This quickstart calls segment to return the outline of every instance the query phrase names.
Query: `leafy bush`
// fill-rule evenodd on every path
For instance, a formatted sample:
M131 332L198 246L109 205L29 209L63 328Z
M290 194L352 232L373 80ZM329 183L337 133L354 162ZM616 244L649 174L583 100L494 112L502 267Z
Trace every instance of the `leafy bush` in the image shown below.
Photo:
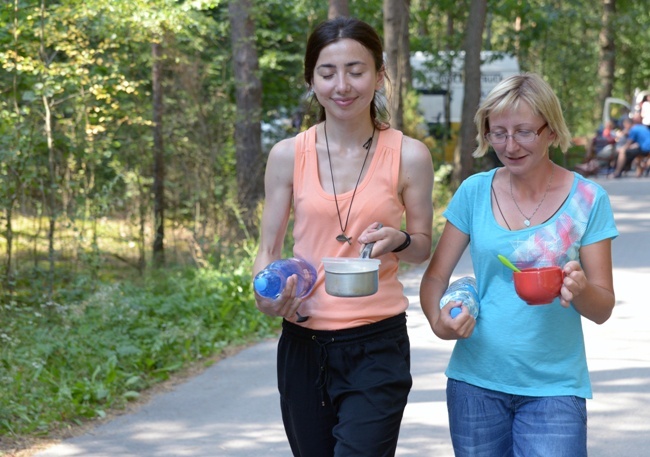
M446 220L442 215L447 206L452 195L450 188L450 180L453 169L453 165L447 163L438 164L434 174L434 179L433 200L434 204L433 237L433 246L435 247L439 238L443 231Z
M250 255L240 255L220 260L219 267L159 271L140 281L101 286L100 291L82 301L66 306L51 304L28 307L14 303L3 306L0 336L0 434L44 434L63 423L78 422L84 418L103 417L107 409L122 406L131 399L138 397L138 392L168 377L172 373L188 364L217 354L227 346L270 335L277 331L279 322L260 313L256 308L253 299Z

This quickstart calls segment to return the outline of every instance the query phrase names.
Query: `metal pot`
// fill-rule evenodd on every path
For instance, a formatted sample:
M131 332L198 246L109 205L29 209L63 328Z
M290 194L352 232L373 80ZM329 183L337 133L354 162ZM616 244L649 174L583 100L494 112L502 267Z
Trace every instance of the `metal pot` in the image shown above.
M380 260L369 258L374 242L366 244L362 252L360 258L322 258L325 274L325 286L326 292L330 295L341 297L359 297L372 295L376 293L378 289L378 275Z

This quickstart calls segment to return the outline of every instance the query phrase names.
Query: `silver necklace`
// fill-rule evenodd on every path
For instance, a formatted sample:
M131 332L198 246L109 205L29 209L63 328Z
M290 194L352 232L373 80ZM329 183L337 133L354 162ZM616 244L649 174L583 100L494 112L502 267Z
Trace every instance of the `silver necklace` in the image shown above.
M352 238L347 236L345 232L347 228L348 224L353 201L366 163L373 140L376 128L373 124L373 132L370 138L361 146L367 151L355 186L346 218L345 225L343 225L336 192L333 174L332 164L326 128L326 121L324 124L324 133L330 170L335 201L339 223L341 229L341 233L336 238L337 241L342 242L346 242L351 245Z
M526 216L523 212L518 205L513 193L512 180L512 174L510 174L510 194L513 201L517 209L524 218L524 226L529 227L532 219L540 208L546 197L550 188L553 178L555 168L556 167L552 166L552 171L543 197L539 203L530 217Z

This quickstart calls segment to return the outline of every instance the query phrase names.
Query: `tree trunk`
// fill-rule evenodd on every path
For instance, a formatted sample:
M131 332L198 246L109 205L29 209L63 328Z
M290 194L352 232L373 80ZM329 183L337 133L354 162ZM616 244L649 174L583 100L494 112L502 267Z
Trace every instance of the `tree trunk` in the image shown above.
M44 112L44 129L48 154L49 189L47 191L47 206L49 210L48 246L48 261L49 265L47 299L48 303L52 301L54 285L54 237L56 225L57 212L56 205L56 168L52 120L51 103L45 92L42 96L42 100ZM45 46L45 31L44 27L45 17L45 1L41 0L40 5L40 15L41 19L40 32L40 49L39 49L41 61L47 66L49 60L46 55Z
M487 0L472 0L469 14L464 42L465 59L464 64L464 95L459 138L459 144L454 153L454 169L453 178L454 186L458 186L462 181L473 173L474 163L472 153L476 147L476 139L477 131L474 121L474 117L481 97L481 63L482 35L485 23L487 8Z
M444 101L445 133L443 141L443 147L446 152L449 140L453 137L451 117L451 84L453 80L454 60L451 53L452 49L451 45L454 34L454 18L451 12L446 15L446 34L447 38L446 42L447 60L447 72L445 80L445 94Z
M15 199L12 198L5 209L6 219L6 229L5 233L6 243L6 256L5 269L3 281L3 288L9 296L13 295L14 288L13 267L12 263L13 257L13 208Z
M404 99L411 81L409 34L408 32L410 0L384 0L383 6L384 16L384 44L388 74L392 81L392 90L389 108L392 127L403 131L404 125L403 121Z
M600 88L596 105L598 109L594 110L594 123L598 125L602 116L602 109L606 98L611 96L614 81L615 61L615 43L613 25L613 21L615 14L615 0L602 0L603 11L601 23L601 30L599 36L599 47L600 45L598 74L600 81Z
M259 75L258 55L255 45L255 28L252 17L252 0L231 0L229 6L234 76L237 114L235 124L236 170L237 174L238 196L244 222L248 230L254 230L257 224L256 208L258 203L263 197L264 158L262 154L261 135L262 87ZM248 233L253 237L257 233Z
M142 184L140 177L138 175L136 179L138 192L138 228L139 226L138 235L138 255L137 266L139 274L142 276L146 267L146 234L147 206L146 201L147 201L145 188Z
M412 69L410 63L410 37L409 33L410 9L411 0L403 0L400 2L402 15L400 23L399 61L400 72L403 91L402 95L406 97L406 91L410 90L412 86Z
M56 196L56 169L52 128L52 116L49 99L44 94L42 98L44 109L44 128L48 153L48 157L49 187L48 191L49 225L47 238L48 240L48 261L49 265L48 282L48 303L52 300L54 285L54 237L56 225L57 212L55 194Z
M153 117L153 137L154 143L153 160L154 164L153 177L154 211L154 230L153 253L153 263L155 267L161 267L165 264L164 241L165 182L165 159L163 139L163 110L162 65L162 44L155 41L152 45L152 56L153 60L152 67Z
M329 0L328 19L332 19L338 17L345 17L349 16L349 4L348 0Z
M5 210L6 226L5 234L6 244L6 257L4 277L2 284L8 296L12 296L14 291L13 258L13 240L14 236L13 223L13 216L15 204L21 185L21 179L20 174L16 171L11 163L6 164L8 170L7 181L7 189L11 189L10 180L15 179L15 185L14 192L8 192L6 195ZM20 118L20 110L18 92L18 73L13 71L12 84L13 108L18 120ZM13 27L12 36L15 55L19 55L18 46L19 32L18 19L15 13L18 9L18 0L14 0L14 6ZM15 129L16 137L16 145L20 145L20 140L19 135L20 129Z

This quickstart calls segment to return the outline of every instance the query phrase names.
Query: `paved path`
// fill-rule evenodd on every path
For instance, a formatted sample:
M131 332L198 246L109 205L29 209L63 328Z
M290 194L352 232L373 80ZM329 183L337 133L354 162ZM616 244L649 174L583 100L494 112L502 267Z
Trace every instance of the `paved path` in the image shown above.
M218 363L170 392L158 395L138 411L97 427L85 435L71 439L38 453L36 457L261 457L288 457L290 453L281 424L275 378L275 341L266 341ZM650 456L650 301L646 298L650 291L650 179L599 180L609 192L621 236L614 242L614 274L617 305L612 318L601 327L584 320L587 351L594 389L594 399L589 401L589 452L591 457ZM411 303L409 317L414 385L404 417L398 452L398 456L425 456L452 457L445 403L445 377L443 373L454 343L438 340L431 332L419 306L418 289L423 266L410 270L402 279ZM466 255L454 274L458 277L472 272Z

